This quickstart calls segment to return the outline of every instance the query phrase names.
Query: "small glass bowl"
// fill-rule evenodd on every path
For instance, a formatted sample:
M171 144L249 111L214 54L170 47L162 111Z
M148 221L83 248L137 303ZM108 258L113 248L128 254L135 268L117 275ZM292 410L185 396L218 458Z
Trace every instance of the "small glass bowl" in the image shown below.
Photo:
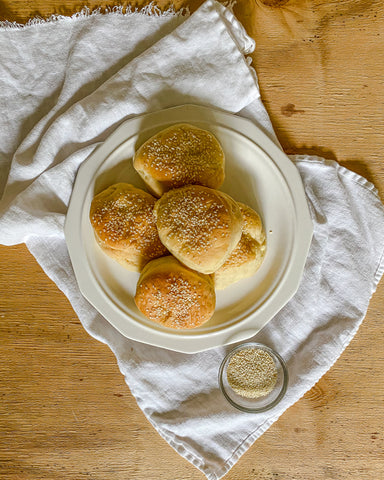
M270 348L261 344L253 342L248 342L239 345L233 349L226 355L221 364L219 371L219 383L222 393L231 405L244 412L253 413L260 413L272 408L278 404L284 396L287 389L288 381L288 373L286 365L284 361L280 355ZM250 398L242 396L235 392L228 383L227 374L227 369L230 361L234 354L240 351L249 348L256 348L264 351L270 354L275 364L277 371L277 380L273 389L269 394L256 398Z

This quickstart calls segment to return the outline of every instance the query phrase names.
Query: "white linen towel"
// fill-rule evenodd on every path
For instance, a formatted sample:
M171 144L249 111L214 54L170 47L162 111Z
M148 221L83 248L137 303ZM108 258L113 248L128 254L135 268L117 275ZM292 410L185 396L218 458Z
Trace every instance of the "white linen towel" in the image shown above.
M83 15L22 27L5 23L0 30L0 73L1 189L4 193L0 206L0 244L11 245L24 242L48 275L66 295L89 334L110 346L129 387L147 418L168 443L212 480L221 478L257 438L291 405L310 389L333 364L353 337L364 317L371 297L384 271L384 209L372 184L334 162L315 157L301 156L292 157L302 177L314 225L314 236L300 287L296 295L254 339L275 348L287 361L290 377L287 394L279 405L262 414L254 415L239 412L229 405L221 394L217 382L219 364L229 347L188 355L149 346L124 338L83 298L78 289L64 239L63 226L77 167L119 124L130 116L179 104L192 103L209 105L249 117L276 141L270 122L260 99L256 75L245 56L254 49L254 44L229 10L212 0L208 0L191 16L168 14L136 12Z

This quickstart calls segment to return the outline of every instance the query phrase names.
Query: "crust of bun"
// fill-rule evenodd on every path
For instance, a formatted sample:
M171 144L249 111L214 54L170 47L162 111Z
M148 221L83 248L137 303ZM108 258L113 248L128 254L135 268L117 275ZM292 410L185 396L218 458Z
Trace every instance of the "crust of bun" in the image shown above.
M106 254L128 269L134 271L141 271L145 264L155 258L165 255L167 252L158 235L155 218L153 212L156 199L148 193L127 183L119 183L110 186L94 197L91 204L90 213L90 221L92 225L97 243Z
M205 274L210 274L216 271L228 258L240 239L242 234L243 217L239 206L230 196L220 191L197 185L192 185L171 190L163 195L156 203L154 212L161 241L178 260L190 268Z
M265 234L260 216L250 207L240 202L238 202L244 220L243 227L243 231L239 242L227 260L213 275L216 290L221 290L242 279L247 278L255 274L260 267L264 259L266 251L266 241Z
M189 124L175 124L159 132L144 143L135 154L133 162L134 167L146 184L149 190L155 195L159 197L168 190L190 184L198 184L213 188L217 188L221 186L224 180L225 159L223 150L217 139L212 133Z
M139 310L149 319L166 327L174 329L190 329L199 327L210 319L214 313L216 298L212 279L208 276L187 268L171 255L150 261L143 269L138 282L135 297L135 302Z

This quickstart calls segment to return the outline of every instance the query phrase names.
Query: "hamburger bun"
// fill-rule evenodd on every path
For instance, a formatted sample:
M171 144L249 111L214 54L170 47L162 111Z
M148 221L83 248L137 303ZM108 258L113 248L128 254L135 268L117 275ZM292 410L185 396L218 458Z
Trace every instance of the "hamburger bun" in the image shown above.
M243 230L240 241L224 264L214 273L213 277L216 289L220 290L242 279L252 276L260 267L263 261L266 251L265 234L260 216L250 207L242 203L238 202L243 218Z
M218 141L212 133L188 124L176 124L161 131L149 139L139 148L134 157L133 164L135 169L145 182L149 190L155 195L159 197L168 190L190 184L198 184L213 188L217 188L221 186L224 180L224 153Z
M135 297L135 302L139 310L149 319L166 327L176 329L190 329L198 327L210 319L214 313L215 305L215 292L212 279L208 276L189 269L171 255L150 261L143 269L138 282Z
M104 190L93 198L90 210L90 219L94 232L96 240L104 252L126 268L133 271L140 271L148 261L166 254L167 250L161 242L158 234L153 210L156 200L152 195L127 183L117 183Z
M241 238L243 220L240 208L236 202L228 195L220 191L197 185L191 185L171 190L163 195L156 203L154 211L160 239L170 252L181 262L190 268L205 274L210 274L216 271L226 261Z

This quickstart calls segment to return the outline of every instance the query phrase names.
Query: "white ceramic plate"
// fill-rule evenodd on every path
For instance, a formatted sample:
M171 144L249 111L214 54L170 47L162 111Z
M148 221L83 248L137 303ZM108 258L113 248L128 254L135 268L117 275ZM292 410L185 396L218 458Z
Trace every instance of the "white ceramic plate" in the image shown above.
M65 224L65 235L71 259L81 292L96 309L124 336L142 342L181 352L192 353L246 339L254 335L284 306L297 290L312 237L312 225L301 179L295 166L285 154L253 123L243 118L214 109L193 105L185 105L132 118L123 123L80 167L76 178ZM139 274L128 271L104 254L96 243L89 219L90 204L95 195L113 183L127 182L139 187L146 188L132 165L132 158L135 151L144 141L160 130L178 122L187 122L210 131L217 137L223 148L226 158L226 179L221 189L237 200L246 203L260 213L267 233L267 253L261 268L253 277L241 281L217 293L217 307L212 319L201 327L191 330L172 330L156 324L145 318L135 306L134 295Z

